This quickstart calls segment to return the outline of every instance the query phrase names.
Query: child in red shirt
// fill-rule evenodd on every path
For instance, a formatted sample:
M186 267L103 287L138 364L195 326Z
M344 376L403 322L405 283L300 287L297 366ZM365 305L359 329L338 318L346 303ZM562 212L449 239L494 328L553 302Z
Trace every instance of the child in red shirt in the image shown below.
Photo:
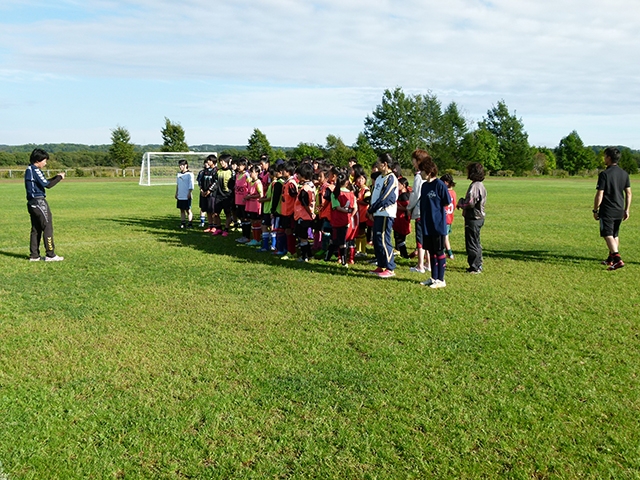
M394 237L396 249L399 251L402 258L409 258L406 243L406 238L411 232L411 223L408 215L407 208L409 204L410 193L408 187L408 180L403 177L398 179L399 194L397 202L397 214L393 226Z
M457 197L455 191L452 189L455 187L455 183L451 174L445 174L440 179L447 185L448 191L452 201L445 209L447 228L447 234L445 237L445 248L448 259L453 259L454 257L449 238L452 229L452 225L454 218L454 214L457 202Z

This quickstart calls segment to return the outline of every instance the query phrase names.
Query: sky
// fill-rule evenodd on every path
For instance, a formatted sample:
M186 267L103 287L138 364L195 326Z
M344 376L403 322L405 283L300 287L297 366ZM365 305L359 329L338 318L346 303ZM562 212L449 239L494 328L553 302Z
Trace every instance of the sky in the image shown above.
M299 142L325 144L328 133L338 136L351 146L364 127L364 120L381 102L384 90L400 87L408 94L433 93L446 105L454 100L473 128L501 99L523 123L532 145L553 147L575 129L586 145L623 145L640 149L640 67L637 36L640 23L640 3L634 0L394 0L55 0L2 0L0 7L0 145L59 143L109 144L113 128L124 126L136 144L163 143L160 132L166 117L184 127L188 144L245 145L255 127L264 132L273 146L296 146Z

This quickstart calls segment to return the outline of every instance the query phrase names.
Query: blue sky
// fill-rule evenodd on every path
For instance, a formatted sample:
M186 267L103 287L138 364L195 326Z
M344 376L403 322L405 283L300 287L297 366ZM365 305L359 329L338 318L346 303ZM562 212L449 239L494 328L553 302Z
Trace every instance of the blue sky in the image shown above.
M198 0L178 1L151 0L4 0L0 5L0 144L63 142L97 144L110 143L111 130L119 125L128 128L135 144L159 143L165 116L185 127L188 144L245 144L254 128L261 128L273 145L294 146L300 142L324 143L328 133L340 136L349 145L363 128L364 118L380 103L384 89L400 86L408 93L435 93L444 104L455 101L473 126L501 98L523 121L532 144L553 147L574 129L586 144L620 144L640 149L640 65L637 61L637 27L640 23L640 5L630 1L559 0L517 1L497 0L399 1Z

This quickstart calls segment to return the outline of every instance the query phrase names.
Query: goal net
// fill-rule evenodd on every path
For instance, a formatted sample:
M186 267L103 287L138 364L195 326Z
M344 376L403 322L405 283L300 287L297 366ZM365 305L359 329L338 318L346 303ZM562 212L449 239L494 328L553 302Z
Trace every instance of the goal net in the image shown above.
M179 171L178 162L183 159L187 161L192 172L197 173L202 167L204 161L208 156L213 154L217 156L217 152L145 152L142 159L139 184L144 186L165 185L175 185L176 181L176 176Z

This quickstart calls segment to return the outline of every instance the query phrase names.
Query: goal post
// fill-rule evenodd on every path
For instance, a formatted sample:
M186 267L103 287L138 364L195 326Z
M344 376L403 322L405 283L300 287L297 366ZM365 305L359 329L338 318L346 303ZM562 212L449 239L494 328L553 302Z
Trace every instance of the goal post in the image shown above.
M140 173L140 178L139 185L145 186L168 185L175 185L176 181L176 176L179 170L178 166L178 162L183 159L188 162L191 171L197 172L202 166L205 159L210 155L217 155L217 152L147 152L143 154Z

